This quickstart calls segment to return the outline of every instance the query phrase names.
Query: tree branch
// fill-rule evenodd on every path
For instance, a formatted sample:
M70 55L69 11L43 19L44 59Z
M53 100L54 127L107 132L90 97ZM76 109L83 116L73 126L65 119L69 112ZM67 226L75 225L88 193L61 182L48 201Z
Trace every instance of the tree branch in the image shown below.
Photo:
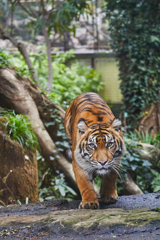
M28 13L28 15L35 18L35 20L38 16L38 14L29 7L31 6L27 5L30 6L28 7L30 11L27 11L29 10L25 7L24 6L20 1L21 0L18 0L18 3L21 8L27 13Z
M38 84L39 82L39 80L35 70L32 63L26 50L26 49L25 45L21 42L18 42L12 37L0 28L0 37L5 40L6 39L10 40L13 44L13 45L17 47L19 51L22 55L26 63L29 68L30 73L33 78L33 80L37 82Z
M40 0L41 5L43 14L44 17L46 13L46 11L44 5L44 1L42 0Z
M147 143L143 143L139 142L141 143L135 141L135 143L137 146L137 148L141 150L140 154L142 158L151 162L151 161L153 158L155 153L157 154L155 155L160 155L160 149L153 145ZM132 143L133 141L129 139L127 139L128 144L129 143Z
M125 195L130 195L143 194L142 190L135 184L128 171L127 173L127 177L126 177L124 182L121 183L121 185L123 188L123 190L122 190Z
M50 90L52 89L53 76L52 65L51 50L51 46L47 31L46 30L45 26L43 26L43 34L45 38L46 46L47 50L48 66L48 82L47 89Z

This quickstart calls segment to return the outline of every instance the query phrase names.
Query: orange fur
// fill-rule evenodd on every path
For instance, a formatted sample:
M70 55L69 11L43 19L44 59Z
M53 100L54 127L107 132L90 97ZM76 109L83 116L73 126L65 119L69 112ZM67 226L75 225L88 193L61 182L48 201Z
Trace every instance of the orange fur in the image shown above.
M72 151L72 164L78 186L82 196L82 201L79 208L89 208L94 209L99 208L99 205L97 197L92 185L92 181L96 175L101 175L103 178L101 188L101 198L107 202L113 201L112 202L116 201L118 197L116 187L116 181L120 162L120 158L125 151L125 146L123 140L123 135L121 131L121 121L115 118L111 110L99 95L92 93L84 93L73 100L66 112L65 119L65 129Z

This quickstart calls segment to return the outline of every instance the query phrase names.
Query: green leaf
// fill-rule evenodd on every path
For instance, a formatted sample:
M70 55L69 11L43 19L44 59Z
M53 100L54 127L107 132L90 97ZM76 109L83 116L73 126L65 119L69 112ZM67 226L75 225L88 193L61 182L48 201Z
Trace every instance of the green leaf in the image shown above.
M68 186L66 186L67 190L74 195L77 195L75 191L71 188Z
M76 32L76 26L74 24L72 27L73 34L75 38Z
M64 187L60 186L59 185L59 190L62 196L65 196L66 195Z
M49 123L45 123L43 124L47 127L56 125L55 124L55 122L47 122Z
M134 164L130 164L132 170L135 171L136 170L138 166Z
M151 167L152 165L153 164L146 160L143 160L143 162L142 166L147 167Z

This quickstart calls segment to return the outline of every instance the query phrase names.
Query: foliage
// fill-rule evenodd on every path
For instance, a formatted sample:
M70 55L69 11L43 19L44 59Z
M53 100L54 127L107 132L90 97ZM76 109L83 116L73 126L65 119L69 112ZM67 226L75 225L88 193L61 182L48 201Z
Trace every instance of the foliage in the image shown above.
M151 171L154 176L154 178L151 183L153 188L153 190L154 192L159 191L160 191L160 174L156 171L152 169Z
M6 131L11 139L20 143L22 147L33 150L38 147L38 142L35 134L32 129L29 121L27 117L23 115L19 114L15 114L15 112L13 111L3 111L3 110L0 112L1 116L5 116L6 119L4 123L3 124L5 127Z
M138 142L140 140L140 136L139 134L138 138L131 139L136 135L130 134L128 134L124 136L124 138L126 146L126 153L121 162L122 162L122 166L125 171L129 171L133 179L145 194L146 193L154 191L158 191L158 190L160 175L157 171L157 166L155 166L150 162L147 160L142 158L140 146L142 141ZM159 134L154 138L152 138L151 141L153 143L157 143L158 142L157 137ZM142 136L141 140L144 139ZM159 140L159 145L160 143L160 138Z
M81 62L73 60L70 63L66 64L70 59L74 58L74 50L69 51L64 53L58 53L52 56L52 67L54 74L54 84L50 93L48 96L50 99L58 104L63 105L63 107L67 107L67 106L74 98L82 93L91 91L92 92L99 92L103 88L103 84L100 80L100 75L93 69L89 66L87 66L85 62ZM48 73L47 66L48 65L47 60L46 54L44 52L42 46L41 48L37 48L38 53L30 53L30 57L37 72L40 83L43 89L46 89L47 85L47 77ZM21 74L26 74L31 77L28 69L23 58L19 53L16 52L12 54L14 56L10 55L10 62L14 64Z
M62 54L58 53L53 56L52 67L54 74L54 84L50 94L48 96L51 100L65 107L71 102L74 98L82 93L91 91L92 92L99 92L103 88L103 84L100 80L100 75L93 69L89 66L87 66L84 62L72 61L69 66L65 64L70 59L74 58L74 50L69 51ZM31 77L29 70L22 56L18 52L14 52L11 55L8 51L1 49L0 52L0 68L4 68L6 66L14 66L16 73L23 77L25 75ZM46 90L47 84L47 77L48 73L47 66L48 65L47 60L46 54L43 52L43 48L37 48L38 53L30 53L30 58L33 63L38 75L42 88Z
M64 34L64 30L70 32L72 31L75 36L75 33L76 29L74 24L70 24L73 19L77 19L81 16L80 15L84 13L84 11L89 10L89 6L86 0L73 0L75 1L68 0L64 0L66 1L62 1L60 5L59 1L58 4L59 6L58 11L54 11L52 15L50 17L50 25L48 31L50 34L50 29L53 28L55 32L59 32L62 36ZM55 2L56 4L56 1ZM56 9L56 6L55 7Z
M140 188L146 193L151 191L150 182L149 180L151 179L152 175L150 172L150 169L152 165L150 162L144 159L142 159L141 154L140 155L141 151L139 148L140 144L132 140L128 141L128 140L129 139L124 137L126 146L126 153L122 160L122 165L123 163L124 168L130 172L133 179Z
M90 12L88 2L83 0L78 0L70 1L72 0L56 1L45 1L43 0L38 3L36 2L32 2L24 1L22 2L18 0L14 1L10 0L2 0L2 3L0 3L0 21L5 22L7 17L13 11L14 16L17 20L22 19L25 21L27 18L27 26L23 22L21 26L26 31L22 31L24 36L26 34L25 38L28 38L27 35L30 31L35 35L37 32L42 31L43 27L46 26L48 31L48 35L53 34L53 29L55 33L59 32L62 36L64 33L64 31L73 32L75 35L75 25L71 23L73 19L77 19L86 11Z
M103 84L100 80L100 74L96 73L96 71L89 66L86 66L86 64L82 62L74 61L71 62L69 66L65 64L68 60L74 57L74 52L75 51L71 50L67 52L62 54L57 54L53 56L52 67L54 74L54 84L50 94L49 97L51 100L59 104L64 105L69 104L75 97L84 92L90 91L99 92L102 88ZM46 77L47 75L46 69L47 63L45 54L41 53L42 54L38 57L34 58L35 56L36 55L33 56L34 60L34 65L38 72L38 76L41 84L45 89L47 85Z
M1 49L0 47L0 68L5 68L6 66L10 66L9 57L10 59L9 52L4 49Z
M28 75L31 79L31 77L28 67L27 67L25 62L23 58L22 59L22 55L20 58L13 57L15 56L13 55L8 51L4 49L1 49L0 47L0 68L6 68L4 67L14 68L17 74L22 77L25 75Z
M159 131L156 136L156 137L152 139L152 144L156 146L156 147L160 149L160 131Z
M136 130L133 132L129 131L128 134L129 138L133 140L134 141L145 143L151 144L156 140L152 138L152 134L147 131L142 131L140 132Z
M154 1L150 0L130 1L118 0L107 0L107 5L106 12L109 20L112 40L112 47L114 50L119 61L120 76L121 83L120 87L124 98L123 100L125 109L128 113L128 123L132 128L138 125L138 120L142 117L145 110L151 103L155 103L159 101L160 83L160 10L160 3L158 0Z
M48 26L48 35L50 35L53 29L55 33L59 32L61 36L62 35L63 35L65 31L72 32L73 32L74 36L75 34L76 29L74 24L71 24L72 20L75 19L79 18L81 14L88 10L89 12L89 6L87 2L88 1L80 0L73 0L75 1L66 0L64 1L51 1L45 2L41 1L40 5L34 4L32 2L32 6L28 7L28 9L30 8L35 11L38 7L40 9L38 11L43 13L38 15L40 16L38 17L35 15L33 15L33 11L29 11L32 16L32 20L31 18L30 21L27 26L30 28L34 29L36 31L42 30L44 25ZM42 12L42 4L44 7L45 11ZM25 5L25 6L27 10L27 5Z
M38 153L37 161L38 159L39 181L39 197L40 201L44 201L53 199L57 199L67 198L68 200L73 198L76 194L73 189L69 187L65 181L64 175L58 171L56 171L57 175L55 177L51 177L53 176L52 169L50 169L44 161L44 160Z
M60 104L62 104L65 100L68 105L74 98L82 93L91 91L95 92L99 92L102 88L103 84L100 80L100 74L99 74L93 69L89 66L85 66L87 65L83 62L80 62L76 61L72 62L70 66L65 66L65 61L70 58L72 52L72 56L74 56L72 51L69 51L68 56L67 54L65 58L63 58L63 54L55 56L52 63L54 75L54 84L53 89L51 92L51 99L53 96L53 100L57 99Z

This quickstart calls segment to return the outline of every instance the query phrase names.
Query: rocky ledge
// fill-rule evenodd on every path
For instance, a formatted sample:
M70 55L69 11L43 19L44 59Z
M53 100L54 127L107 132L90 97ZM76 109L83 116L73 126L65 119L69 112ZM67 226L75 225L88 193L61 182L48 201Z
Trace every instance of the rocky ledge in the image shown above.
M145 239L160 240L160 192L155 193L139 195L125 196L119 197L117 203L113 204L105 204L100 202L100 210L78 210L79 201L73 201L69 202L66 200L58 200L39 203L35 203L24 205L15 205L0 209L0 239L52 239L56 240L61 239L73 240L88 239L86 240L115 239L123 239L130 240L134 239L139 240Z

